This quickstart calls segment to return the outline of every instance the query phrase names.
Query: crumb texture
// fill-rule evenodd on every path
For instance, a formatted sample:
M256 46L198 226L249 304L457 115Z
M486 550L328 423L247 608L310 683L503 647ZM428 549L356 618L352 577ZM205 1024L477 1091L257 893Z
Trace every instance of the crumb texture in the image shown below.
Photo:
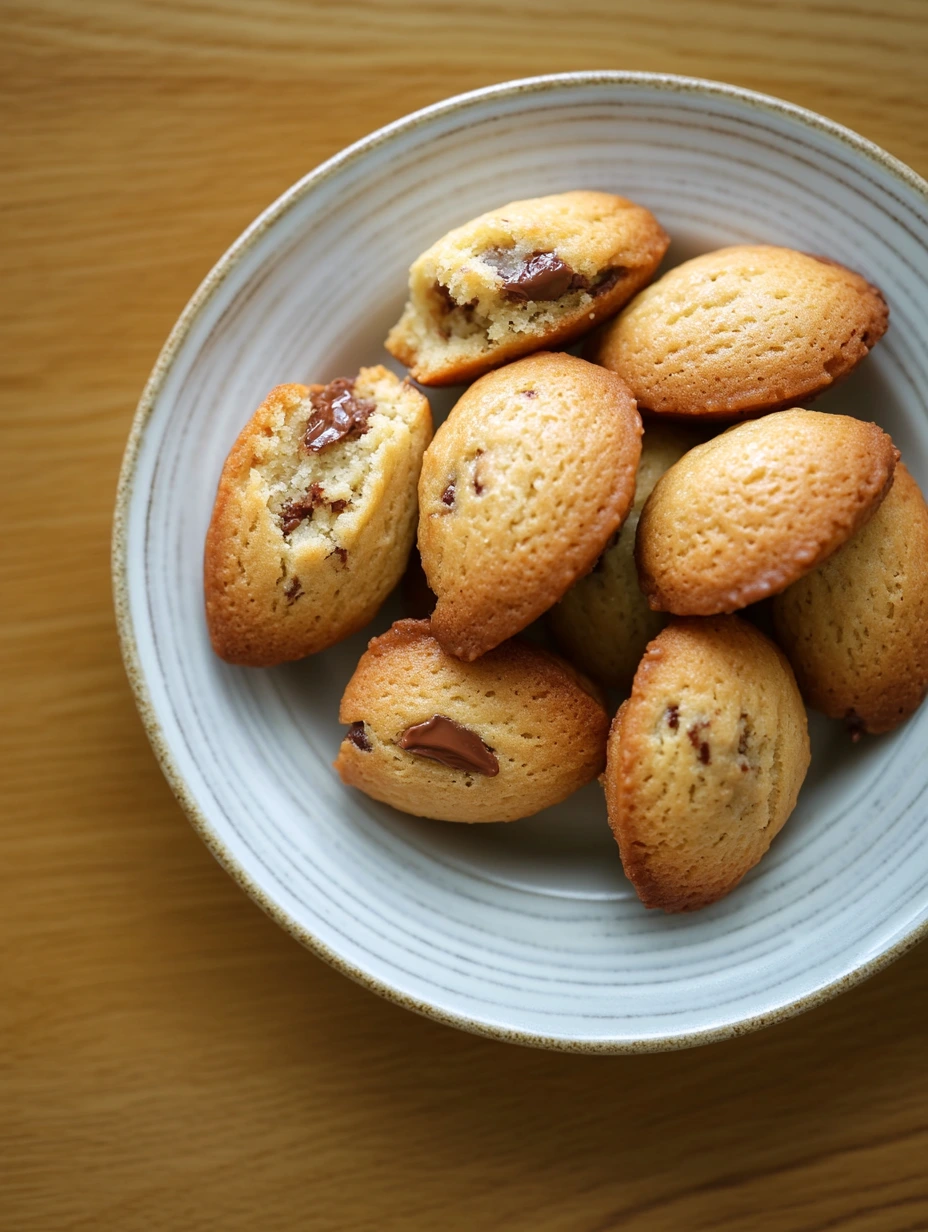
M580 578L549 614L550 623L562 651L583 670L606 685L627 692L645 648L667 622L666 614L652 611L639 585L634 556L635 537L640 513L659 477L698 441L692 432L685 427L652 421L647 424L642 441L642 452L637 474L633 507L620 530L613 536L591 572Z
M706 615L731 612L785 589L828 557L871 517L889 489L898 455L890 439L877 425L841 415L791 409L738 425L688 452L659 479L641 514L636 538L636 557L641 585L653 608L681 615Z
M761 858L793 810L810 761L806 715L792 671L783 653L756 629L738 617L673 621L649 646L634 680L631 697L621 708L610 730L605 786L610 821L626 872L644 905L675 912L699 909L728 894Z
M431 436L431 413L425 397L383 367L364 368L353 382L338 381L326 386L282 385L273 390L242 432L224 465L206 543L204 570L207 619L213 647L228 662L265 667L320 651L367 624L404 571L414 536L417 511L416 489L422 456ZM337 431L331 427L333 395L336 400L335 419L345 419ZM353 388L353 401L347 401L345 386Z
M889 495L868 523L829 559L773 600L775 632L791 661L808 704L831 717L848 720L855 729L878 733L890 730L910 716L928 693L928 510L920 490L905 466L899 463Z
M461 397L425 454L420 482L419 550L429 586L438 598L431 625L435 636L447 651L470 661L517 633L554 604L578 577L590 570L631 507L640 452L641 423L632 398L619 378L601 368L566 354L540 353L482 377Z
M525 643L507 642L474 663L465 663L445 653L430 632L428 621L402 620L370 644L347 687L340 707L339 722L351 725L334 764L344 782L404 812L454 822L511 821L559 802L600 773L604 766L608 718L591 685L559 659ZM401 747L403 735L439 714L477 736L498 764L498 773L491 775L439 763Z
M708 253L677 266L635 297L599 341L594 358L626 379L642 410L679 415L735 416L786 407L814 396L853 369L887 330L889 312L881 293L859 274L827 259L773 246L735 246Z
M447 384L468 381L508 360L542 348L569 342L612 315L652 278L670 240L650 212L621 197L599 192L577 191L510 203L449 232L416 260L410 269L409 298L403 316L387 337L386 348L410 368L415 379L426 384Z

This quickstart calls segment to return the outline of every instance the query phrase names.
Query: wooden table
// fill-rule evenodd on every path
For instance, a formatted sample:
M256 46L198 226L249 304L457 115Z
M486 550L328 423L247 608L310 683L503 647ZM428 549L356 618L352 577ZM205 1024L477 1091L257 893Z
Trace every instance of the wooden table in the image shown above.
M315 960L252 906L207 854L173 800L150 753L120 665L110 601L109 528L118 465L137 397L166 333L201 276L252 217L303 172L367 131L440 97L505 78L576 68L647 68L719 78L783 96L850 125L928 175L928 7L923 0L734 2L508 0L507 4L390 0L6 0L2 8L3 421L2 656L3 785L0 1030L0 1228L18 1230L502 1229L569 1232L713 1230L899 1232L928 1226L928 945L829 1006L757 1035L691 1052L635 1058L576 1057L523 1050L459 1034L384 1003Z

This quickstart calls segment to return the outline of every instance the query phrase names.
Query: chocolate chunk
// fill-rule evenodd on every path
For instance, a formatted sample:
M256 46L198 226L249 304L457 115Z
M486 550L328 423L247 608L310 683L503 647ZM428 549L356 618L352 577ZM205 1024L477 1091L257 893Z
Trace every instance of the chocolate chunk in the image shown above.
M284 586L284 593L287 599L288 605L296 601L303 593L301 582L299 577L295 576Z
M481 496L485 487L484 479L485 473L481 467L480 459L483 455L484 451L478 448L475 455L473 479L473 487L476 495Z
M446 488L442 494L440 499L443 504L449 507L453 506L455 498L455 486L452 482Z
M364 434L368 429L368 417L377 408L372 400L356 398L354 394L354 380L339 378L310 394L312 410L303 439L303 445L309 452L318 452L330 445L344 439L354 439Z
M489 777L499 774L499 764L493 753L484 743L475 732L444 716L436 714L428 720L409 727L398 740L399 746L412 754L434 760L450 768L477 773Z
M503 297L512 302L547 301L557 299L567 291L586 287L587 281L583 275L579 275L553 252L536 251L523 260L515 256L511 249L490 249L482 255L483 261L495 269L503 280Z
M285 535L291 534L301 523L305 519L311 516L314 509L324 503L324 494L322 485L313 483L304 497L287 502L282 506L279 514L282 530Z
M687 734L691 744L698 751L699 761L704 765L709 765L711 762L711 753L709 743L700 739L700 735L701 731L710 726L708 720L695 724L689 728Z
M436 282L433 286L434 293L440 302L444 313L452 312L457 305L450 292L449 288L443 284Z
M432 288L433 293L438 301L442 314L446 315L457 309L461 309L467 319L472 319L473 311L479 301L475 298L460 305L453 297L448 287L436 281Z
M340 561L344 566L347 563L348 555L347 549L340 547L335 547L332 552L329 553L329 556L336 555Z
M533 389L529 389L522 392L522 396L529 398L537 398L537 392Z
M612 289L628 272L627 268L620 266L609 268L598 274L589 288L591 294L594 298L603 294Z
M678 729L679 725L679 707L673 704L667 708L666 715L666 720L669 727L674 730Z
M359 721L351 724L347 732L345 737L348 741L356 746L360 751L370 751L372 747L366 732L364 721Z

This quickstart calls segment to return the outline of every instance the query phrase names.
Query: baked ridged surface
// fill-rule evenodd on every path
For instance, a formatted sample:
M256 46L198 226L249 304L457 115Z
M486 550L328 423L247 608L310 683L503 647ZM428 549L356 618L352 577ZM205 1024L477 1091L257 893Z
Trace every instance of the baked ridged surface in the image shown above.
M658 481L642 513L637 530L636 556L641 584L653 608L681 615L707 615L731 612L782 590L829 556L871 516L890 487L898 453L887 435L877 425L846 416L792 409L739 425L689 452Z
M852 370L886 331L889 311L881 292L860 275L834 262L790 249L763 245L741 245L710 252L677 266L639 294L608 328L596 347L595 358L625 378L642 408L660 413L721 417L771 410L811 398Z
M433 633L449 652L472 660L522 629L556 602L576 579L590 569L632 505L640 448L641 422L626 386L613 374L568 354L540 353L482 377L460 399L426 451L419 486L419 547L427 579L438 600L432 619Z

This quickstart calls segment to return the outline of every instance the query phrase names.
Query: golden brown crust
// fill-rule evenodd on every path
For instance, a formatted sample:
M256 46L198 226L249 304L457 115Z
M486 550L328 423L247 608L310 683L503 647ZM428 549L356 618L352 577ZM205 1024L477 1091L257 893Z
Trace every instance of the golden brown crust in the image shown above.
M321 651L367 624L403 572L414 535L417 509L416 486L422 454L431 435L431 415L426 399L411 386L380 366L360 370L356 385L359 396L375 403L365 435L338 442L313 455L299 444L311 410L306 399L321 386L292 384L275 387L240 433L223 467L205 545L204 586L208 627L214 651L227 662L250 666L269 666ZM294 527L286 529L286 502L311 495L315 507Z
M659 414L728 418L781 409L809 400L852 370L884 334L888 325L888 308L880 291L862 276L830 259L770 246L744 244L705 254L674 268L640 294L597 338L591 357L624 377L642 409Z
M558 802L602 771L609 717L595 697L593 686L554 656L526 643L507 642L470 665L446 654L431 634L428 621L402 620L370 643L343 695L338 719L345 724L364 724L361 744L344 739L335 765L343 781L378 800L415 815L460 822L511 821L531 814ZM500 769L495 778L459 770L409 752L398 743L404 732L439 713L475 733L492 750Z
M884 732L894 729L918 708L928 691L928 506L905 465L897 464L892 489L871 520L824 563L776 597L772 606L776 635L786 651L808 704L830 717L848 720L853 732Z
M522 630L560 598L575 580L590 569L632 506L642 427L632 399L619 378L568 354L541 353L484 376L463 395L427 450L420 479L419 547L426 576L438 602L432 617L433 634L449 652L470 661Z
M242 495L254 466L260 461L255 447L273 430L272 426L279 416L289 417L297 411L311 391L308 385L292 383L274 387L239 434L223 466L206 539L204 557L204 587L208 628L213 649L220 658L238 665L269 666L291 657L291 631L282 627L277 630L256 627L249 610L248 598L243 586L243 572L230 545L240 537L242 520ZM273 554L265 543L248 541L245 548L249 564L262 570L272 566Z
M658 481L641 515L636 540L636 558L641 586L653 608L681 615L709 615L733 611L779 592L821 563L871 517L890 488L898 452L889 437L876 425L845 416L793 409L743 423L689 452Z
M409 298L403 316L387 337L386 348L411 369L413 378L426 385L447 385L468 382L500 365L543 348L567 345L615 313L651 279L670 241L650 212L623 198L602 192L577 191L509 203L451 231L417 259L410 271ZM499 276L481 260L486 251L500 248L521 253L547 251L566 261L570 268L592 284L607 273L616 280L595 294L571 289L554 301L539 300L513 305L501 293ZM448 300L435 296L436 285L446 288ZM448 306L459 307L448 316Z
M617 714L610 733L604 782L610 823L618 843L624 868L643 904L672 912L696 910L725 896L761 858L793 809L810 760L806 715L789 664L778 648L744 620L725 617L674 621L651 643L636 674L631 696Z

